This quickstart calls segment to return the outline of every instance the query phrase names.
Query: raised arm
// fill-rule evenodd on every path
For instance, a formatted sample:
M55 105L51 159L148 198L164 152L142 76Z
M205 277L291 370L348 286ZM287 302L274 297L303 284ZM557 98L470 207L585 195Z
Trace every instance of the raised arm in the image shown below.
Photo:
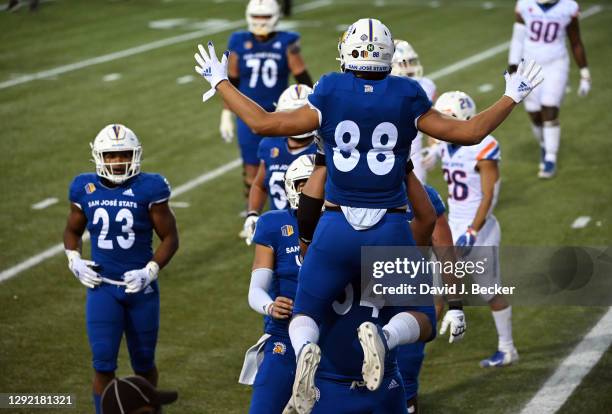
M468 120L460 120L443 114L432 108L418 119L417 126L419 130L430 136L441 140L460 145L473 145L478 143L497 128L509 115L516 105L522 101L530 92L542 82L543 78L540 74L542 68L533 61L526 65L522 60L515 74L505 73L506 87L504 95L493 105Z
M208 54L202 45L198 45L199 53L194 54L197 64L195 68L196 72L203 76L211 85L212 89L203 95L204 102L217 92L221 95L227 108L228 108L238 116L258 135L275 136L294 136L313 131L319 127L319 116L317 111L306 106L293 111L289 111L268 113L256 103L237 90L228 80L228 52L224 53L220 62L217 58L213 44L208 42Z

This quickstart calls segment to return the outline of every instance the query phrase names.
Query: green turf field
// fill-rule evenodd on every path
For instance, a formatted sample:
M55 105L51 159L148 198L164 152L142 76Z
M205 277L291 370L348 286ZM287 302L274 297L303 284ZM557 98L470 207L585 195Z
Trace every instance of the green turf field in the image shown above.
M0 110L1 193L0 272L7 269L60 242L68 209L67 188L74 175L91 169L89 143L106 123L123 122L135 131L144 145L144 170L164 174L175 188L238 157L237 146L224 144L217 133L221 102L201 104L201 94L209 86L198 78L177 83L178 78L195 74L193 56L198 40L186 40L12 86L4 85L12 79L202 30L200 41L212 40L222 46L243 18L245 1L143 0L60 0L43 3L34 15L24 7L16 13L0 13ZM251 390L237 383L244 352L261 334L260 317L249 309L246 298L252 253L237 236L243 224L237 213L244 208L240 170L235 168L174 198L190 205L176 209L182 247L161 276L162 317L157 357L161 387L179 389L180 397L167 413L246 413ZM569 93L561 110L562 138L558 178L544 183L536 178L538 150L522 107L495 133L502 146L502 190L496 212L506 245L609 245L612 238L612 192L610 186L612 80L608 74L612 58L612 1L580 2L584 11L598 4L604 6L582 23L582 33L594 82L591 96L580 100L575 94L579 78L573 65ZM483 308L467 309L468 330L465 342L450 346L443 339L430 344L421 380L422 413L515 413L526 403L605 310L601 308L559 307L514 307L515 342L522 358L518 366L483 372L477 363L496 349L496 337L490 312ZM59 392L76 394L78 414L93 412L90 397L91 366L84 321L85 288L68 271L64 254L58 254L0 284L0 392ZM427 74L510 40L514 2L457 0L297 1L290 24L303 35L303 54L313 78L336 69L336 42L342 26L362 17L377 17L387 24L396 38L409 39L420 54ZM481 109L495 101L503 92L507 51L435 80L439 91L462 89L473 96ZM612 412L610 389L611 354L609 350L562 409L566 413ZM57 197L60 202L42 210L31 210L31 205L49 197ZM126 349L122 349L118 375L130 374ZM150 21L184 19L165 29L150 28ZM577 216L591 216L591 223L583 229L570 228ZM439 172L434 172L430 181L445 194ZM103 81L108 74L121 74L115 81ZM491 84L492 91L482 92L483 84ZM42 413L44 409L16 411Z

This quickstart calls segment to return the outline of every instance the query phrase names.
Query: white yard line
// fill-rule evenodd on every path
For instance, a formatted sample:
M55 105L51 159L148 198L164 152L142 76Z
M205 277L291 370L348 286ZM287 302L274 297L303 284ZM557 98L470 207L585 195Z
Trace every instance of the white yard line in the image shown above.
M578 229L586 227L591 220L591 217L587 216L578 216L571 225L571 228L576 229Z
M598 362L612 343L612 308L610 308L574 349L569 356L565 358L550 378L544 384L537 393L522 410L520 414L552 414L557 412L563 405L585 377Z
M163 39L120 51L88 59L47 70L31 74L22 75L2 82L0 82L0 89L4 89L29 82L34 80L47 78L74 71L103 63L109 62L160 48L196 39L202 40L202 37L211 35L242 27L246 25L245 19L241 19L219 24L217 27L199 30ZM298 6L294 8L294 13L299 13L308 11L327 6L331 4L331 0L317 0Z
M58 244L10 268L0 272L0 283L7 280L53 256L63 250L62 244ZM184 193L233 169L238 167L241 163L241 159L236 159L212 171L205 173L174 189L173 194L174 197ZM491 51L496 50L504 44L507 48L507 43L500 45L462 60L443 69L428 75L433 79L438 79L456 72L490 57L494 56ZM330 3L328 0L314 1L313 3L319 4L319 8ZM584 14L587 14L596 5L586 10ZM586 17L596 14L592 13ZM600 7L598 11L603 10Z
M32 209L37 210L41 210L46 208L57 203L59 201L58 198L54 197L50 197L32 205L31 206Z

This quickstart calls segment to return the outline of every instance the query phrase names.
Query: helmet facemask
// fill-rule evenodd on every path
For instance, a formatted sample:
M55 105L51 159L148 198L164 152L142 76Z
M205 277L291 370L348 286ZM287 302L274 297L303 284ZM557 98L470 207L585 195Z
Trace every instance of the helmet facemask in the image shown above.
M137 175L140 173L142 149L140 146L131 149L108 151L98 151L92 147L92 154L96 167L96 174L106 179L114 184L120 184ZM105 159L105 155L116 153L132 153L128 161L108 161Z
M300 195L301 193L302 187L301 183L305 183L310 176L314 168L314 159L315 157L312 153L307 155L303 155L299 157L290 164L285 174L284 184L285 186L285 192L291 209L296 210L298 209Z
M274 32L280 17L280 9L276 0L252 0L247 4L246 17L249 31L258 36L267 36Z

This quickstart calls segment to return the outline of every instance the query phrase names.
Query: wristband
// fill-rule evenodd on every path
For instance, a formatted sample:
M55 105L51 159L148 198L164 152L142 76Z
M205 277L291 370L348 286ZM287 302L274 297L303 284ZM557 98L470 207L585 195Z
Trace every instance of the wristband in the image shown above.
M590 72L588 67L584 67L580 69L580 75L582 79L586 79L590 80L591 78Z

